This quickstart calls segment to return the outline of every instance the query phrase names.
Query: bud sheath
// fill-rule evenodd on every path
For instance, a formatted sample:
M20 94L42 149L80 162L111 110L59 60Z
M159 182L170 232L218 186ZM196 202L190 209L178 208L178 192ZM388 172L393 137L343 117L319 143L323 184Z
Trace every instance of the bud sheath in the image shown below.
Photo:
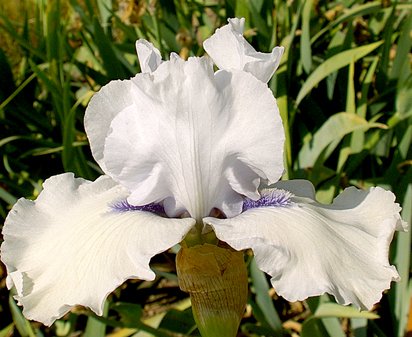
M205 244L192 247L183 247L178 253L176 262L180 288L191 295L193 314L199 330L203 337L235 337L246 305L248 288L247 271L244 261L243 252L239 252L229 248L223 248L209 244Z

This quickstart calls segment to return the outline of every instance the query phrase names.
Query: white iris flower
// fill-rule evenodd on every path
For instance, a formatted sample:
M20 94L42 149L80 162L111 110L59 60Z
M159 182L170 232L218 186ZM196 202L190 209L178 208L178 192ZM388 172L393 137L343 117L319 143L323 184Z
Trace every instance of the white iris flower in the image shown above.
M233 19L205 42L204 46L210 57L190 58L186 62L173 53L169 61L161 61L160 53L148 41L138 40L136 45L142 72L129 80L110 82L94 95L86 111L85 124L93 155L105 174L93 182L78 178L69 173L53 176L45 181L43 190L35 201L20 199L8 215L3 231L5 241L1 247L1 258L8 270L7 285L16 287L18 303L23 306L25 317L50 325L76 305L84 305L101 316L106 296L127 279L134 278L153 280L156 276L149 266L150 259L180 242L188 235L201 237L212 230L218 238L237 250L252 249L259 268L268 273L277 292L290 302L325 293L331 294L342 304L352 303L361 308L369 308L381 298L382 291L389 288L391 281L400 279L396 269L388 262L388 248L395 231L407 228L399 216L400 209L392 193L377 187L364 191L349 187L328 206L315 202L313 186L307 181L278 181L283 172L284 132L276 101L266 83L271 77L279 64L284 49L278 46L269 54L259 53L242 37L244 19ZM212 60L221 69L214 73ZM259 190L263 185L272 187Z

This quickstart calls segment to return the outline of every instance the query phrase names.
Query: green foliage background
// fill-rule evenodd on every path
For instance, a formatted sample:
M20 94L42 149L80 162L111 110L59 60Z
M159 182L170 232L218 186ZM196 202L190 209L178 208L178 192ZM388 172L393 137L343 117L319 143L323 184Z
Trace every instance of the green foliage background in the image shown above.
M230 17L246 17L245 37L259 50L267 52L278 44L287 48L280 67L269 85L277 98L287 134L285 162L287 179L306 178L315 184L319 201L329 202L344 188L351 185L363 188L376 184L394 191L403 207L403 218L410 223L412 218L412 90L411 59L412 3L407 1L305 0L286 1L248 0L134 0L28 0L0 2L0 215L3 219L18 197L35 198L41 189L41 181L54 174L69 171L88 179L95 179L101 172L91 156L83 126L84 110L92 94L112 79L129 78L139 71L134 45L137 38L145 38L159 48L165 59L173 50L183 57L203 55L202 42ZM250 259L250 294L248 308L240 328L240 336L272 336L335 337L352 336L401 337L405 334L411 297L410 264L410 233L400 233L392 244L391 257L402 277L402 281L393 286L372 313L360 313L352 308L335 305L327 295L300 303L287 303L270 290L267 278ZM6 290L4 265L2 270L0 288L0 336L81 336L89 337L112 336L198 336L186 297L177 287L173 250L154 259L153 266L159 276L155 282L130 281L109 297L105 319L97 318L84 308L78 308L49 328L26 320Z

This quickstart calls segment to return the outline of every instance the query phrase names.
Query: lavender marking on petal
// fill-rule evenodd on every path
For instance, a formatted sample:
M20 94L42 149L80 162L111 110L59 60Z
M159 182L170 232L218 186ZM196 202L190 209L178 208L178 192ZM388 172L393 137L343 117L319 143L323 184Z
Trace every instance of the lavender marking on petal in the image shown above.
M247 198L244 201L242 211L243 212L249 209L264 207L283 207L288 206L292 203L291 199L294 195L290 192L282 189L278 189L266 189L261 192L261 198L257 200L254 200Z
M142 206L138 206L132 205L126 200L122 200L118 202L111 205L111 208L116 211L120 212L137 211L144 211L160 215L165 213L164 207L160 204L156 203L150 203Z

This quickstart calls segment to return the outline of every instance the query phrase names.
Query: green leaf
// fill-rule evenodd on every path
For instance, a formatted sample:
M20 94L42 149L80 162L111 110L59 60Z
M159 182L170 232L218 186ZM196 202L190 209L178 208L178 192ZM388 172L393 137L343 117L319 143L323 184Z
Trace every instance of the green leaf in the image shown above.
M7 191L2 187L0 185L0 199L4 200L4 201L10 205L13 205L17 200L17 198Z
M75 109L67 109L70 111L64 111L64 119L62 122L62 132L63 136L62 143L63 146L62 157L63 164L65 171L74 171L73 168L76 161L74 149L73 145L75 138ZM68 95L68 89L66 85L63 89L63 91L66 95L63 96Z
M336 336L331 336L328 334L321 321L315 319L310 318L306 319L302 325L301 337L334 337Z
M234 2L235 4L235 17L242 18L240 17L244 17L246 26L247 26L250 24L249 15L248 0L238 0Z
M267 327L254 324L250 323L246 323L241 326L241 330L244 335L247 336L283 336L281 335L274 335L273 330Z
M18 88L14 90L14 92L2 102L0 104L0 110L4 109L25 87L34 79L36 78L36 74L34 73L33 73L21 84L20 84Z
M300 55L303 68L307 74L310 73L312 66L312 54L310 38L310 27L311 11L313 4L313 0L306 0L302 12L302 25L301 42Z
M396 98L396 111L401 119L405 119L411 116L412 116L412 76L409 76L406 80L399 83Z
M34 45L28 40L24 37L23 37L19 34L21 30L20 29L16 29L16 25L12 23L12 22L7 16L0 12L0 17L2 20L0 27L0 30L5 30L13 39L16 42L23 48L28 51L42 60L46 60L46 56Z
M191 309L182 311L181 310L171 309L166 314L160 323L159 328L174 332L180 333L188 335L196 329L196 324L194 320Z
M256 27L260 38L259 40L263 40L263 38L269 38L270 33L269 32L267 25L267 21L264 19L260 13L261 8L259 8L261 4L259 4L259 1L254 0L252 1L248 1L248 5L250 12L251 19L253 23Z
M314 315L305 320L302 327L301 337L345 337L346 335L343 330L339 320L336 318L357 318L376 319L380 317L373 313L366 311L360 311L353 307L345 306L330 302L320 303L315 312Z
M344 332L341 323L338 318L333 317L330 317L326 318L322 318L321 321L326 331L328 336L335 337L344 337L348 336Z
M323 160L327 159L330 154L342 139L346 135L356 130L367 130L371 128L387 128L384 124L370 122L352 113L342 112L331 116L321 127L310 140L305 142L298 156L299 164L299 168L313 167L321 155L323 155ZM328 150L327 147L333 143L333 145ZM323 152L329 150L325 153Z
M49 1L46 6L46 40L45 38L47 53L47 59L49 62L61 60L61 53L62 51L60 43L61 37L60 31L62 23L60 3L60 0L55 0L53 1Z
M352 332L353 330L354 337L367 337L368 320L364 318L352 318L350 321L351 327Z
M113 44L104 31L96 17L93 22L94 32L95 37L94 41L98 48L101 57L103 61L104 68L107 74L110 79L123 79L127 77L126 73L123 68L121 63L116 54Z
M86 328L83 337L104 337L106 334L106 325L105 323L100 321L93 316L89 316L87 322ZM109 306L107 301L106 300L104 307L103 313L103 317L107 317L108 311Z
M345 11L343 15L339 16L339 17L317 33L313 37L311 42L313 43L324 34L331 31L333 27L338 25L343 22L350 20L351 18L358 17L380 11L382 9L382 5L381 1L373 1L360 5L354 6Z
M346 335L343 331L342 327L338 319L333 317L324 318L320 319L312 316L304 321L302 325L301 337L346 337Z
M12 336L13 329L15 324L11 323L0 331L0 337L8 337Z
M9 305L14 323L19 333L22 337L36 337L35 333L33 331L29 321L23 316L21 311L16 304L11 294L10 293L9 300Z
M137 328L140 327L140 322L143 311L141 306L137 304L123 302L119 302L112 305L111 309L118 312L119 313L121 317L121 321L124 325L125 326L133 328Z
M392 38L394 30L394 24L396 16L398 15L396 9L396 2L394 2L391 9L390 14L387 19L384 26L382 38L383 42L384 42L380 51L380 57L379 68L376 80L378 88L384 89L388 83L390 58L390 52L393 46Z
M314 314L314 317L320 318L321 317L330 317L351 318L357 318L376 319L380 317L376 314L368 311L361 311L351 306L345 306L330 302L331 303L322 303L317 309Z
M355 65L353 61L349 65L348 80L347 87L346 108L346 112L353 113L357 112L356 111L356 98L355 83L355 79L354 75L355 71Z
M97 3L99 9L100 15L101 20L105 28L108 24L109 23L109 19L112 14L112 0L98 0Z
M296 105L299 105L303 98L317 85L325 78L330 74L348 65L352 62L354 62L368 54L380 46L384 42L380 41L368 45L344 51L326 60L317 68L310 75L303 85L298 94L296 102Z
M267 323L275 332L280 334L282 330L282 324L278 314L274 306L272 298L269 295L269 287L266 278L265 274L258 268L254 259L251 260L250 267L250 272L254 289L256 293L256 302L263 314Z
M375 56L368 69L364 79L362 83L361 92L361 97L358 103L357 109L357 113L360 117L365 118L366 118L367 109L368 103L368 93L371 85L373 81L379 60L379 56Z
M411 260L410 249L412 242L412 232L409 228L408 232L399 233L396 238L395 245L395 256L394 261L401 279L400 283L396 283L389 293L391 307L391 311L396 318L396 327L397 333L396 337L400 337L404 336L404 332L407 324L409 309L410 311L410 299L412 295L412 282L410 278L410 266ZM403 200L399 200L402 204L402 217L407 223L412 224L412 169L410 166L408 173L406 173L403 179L399 182L399 186L406 186L406 191L403 197ZM404 146L410 149L412 130L412 125L410 125L405 133L404 138L399 146L400 150ZM409 151L405 149L406 155Z
M393 64L390 75L391 80L392 79L401 77L404 69L410 74L411 70L410 71L409 55L412 45L412 40L410 34L412 30L412 10L404 21L402 29L400 35Z

